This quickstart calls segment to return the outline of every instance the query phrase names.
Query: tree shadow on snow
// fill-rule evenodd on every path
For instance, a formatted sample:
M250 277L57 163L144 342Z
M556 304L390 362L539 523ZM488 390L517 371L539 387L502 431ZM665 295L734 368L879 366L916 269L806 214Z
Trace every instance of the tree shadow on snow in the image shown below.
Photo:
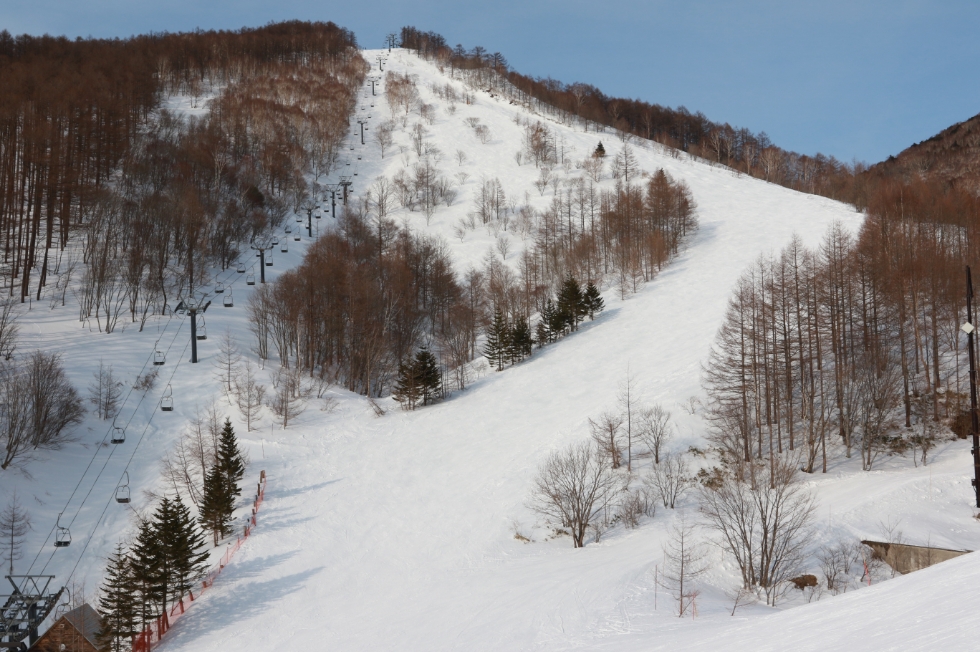
M269 494L270 498L280 499L293 497L322 489L330 485L341 481L341 479L335 479L297 488L281 491L277 490Z
M242 582L228 590L222 591L219 583L214 593L208 594L177 622L167 638L169 645L186 649L199 649L201 637L233 627L243 627L251 619L267 613L276 608L275 603L291 594L304 589L310 579L323 570L322 566L298 573L260 582ZM263 564L274 566L273 560L285 558L280 555L256 559L256 568L251 574L257 573ZM228 633L221 636L222 640L228 641ZM240 567L235 574L248 571ZM241 565L247 566L249 561Z

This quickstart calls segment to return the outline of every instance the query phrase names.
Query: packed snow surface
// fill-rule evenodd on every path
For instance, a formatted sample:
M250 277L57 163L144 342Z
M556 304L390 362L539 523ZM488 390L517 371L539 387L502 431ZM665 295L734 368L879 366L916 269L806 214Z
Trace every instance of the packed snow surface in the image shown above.
M244 307L249 289L233 269L219 275L234 285L234 308L222 308L220 294L206 315L209 340L201 343L201 364L188 364L187 320L158 320L108 336L80 328L72 308L37 304L23 321L25 344L64 351L75 383L84 388L101 358L132 380L157 348L169 348L162 383L142 401L135 391L124 407L130 449L96 447L108 425L88 420L77 444L50 457L54 462L4 483L34 497L35 533L27 548L44 563L55 548L41 543L78 480L81 459L107 469L98 482L83 481L65 513L73 515L73 546L51 557L46 569L64 578L78 564L74 578L91 593L100 581L105 557L131 527L131 516L110 498L127 462L135 498L141 489L159 490L159 460L196 410L211 397L232 417L251 458L249 482L264 468L270 478L258 528L211 590L179 622L159 649L177 651L363 650L768 649L969 649L977 628L961 626L976 608L980 563L972 554L919 573L804 605L800 596L788 596L784 610L749 604L730 616L737 571L718 549L711 548L712 570L702 579L697 618L677 619L673 602L653 580L669 524L681 517L698 521L694 496L629 530L617 527L577 551L566 536L556 538L526 504L536 470L552 451L588 437L588 418L616 408L616 393L629 372L635 377L641 401L669 408L679 431L670 448L704 447L705 424L700 413L701 370L737 277L762 254L777 253L795 234L814 247L834 220L856 230L862 217L846 205L788 190L637 141L631 143L643 171L662 169L688 184L698 205L699 230L683 253L639 293L620 300L614 287L604 286L607 310L577 332L502 373L484 372L470 387L433 406L406 413L388 398L378 402L388 412L379 418L365 399L334 388L331 410L317 400L285 431L269 415L249 434L212 376L217 334L229 328L246 349L252 347ZM384 69L417 75L420 95L436 109L426 138L443 152L439 166L447 176L468 172L453 207L440 206L428 225L423 215L399 209L393 216L416 230L444 236L461 271L480 263L497 238L479 228L458 239L451 229L469 212L480 177L498 177L508 194L544 209L553 191L538 194L535 166L514 160L523 133L514 116L540 119L565 140L566 156L580 161L602 140L610 159L624 146L616 134L558 125L480 90L451 114L429 85L463 84L406 51L395 50ZM818 523L812 546L837 539L879 538L883 527L899 525L909 543L975 550L980 542L970 502L968 445L958 442L938 449L928 467L913 468L908 460L886 461L867 474L852 464L835 463L828 474L806 478L818 493ZM341 168L356 171L355 195L380 174L390 175L418 160L409 144L409 130L419 119L416 112L396 131L395 144L382 158L369 130L364 147L355 131ZM374 98L369 85L359 99L372 124L389 117L381 83ZM270 278L299 262L308 238L289 240L289 253L276 252ZM464 121L477 116L493 136L483 145ZM158 396L171 383L176 411L161 415ZM514 245L505 262L515 265L523 243L515 232L503 233ZM462 165L452 154L458 149L467 153ZM381 52L365 51L373 63Z

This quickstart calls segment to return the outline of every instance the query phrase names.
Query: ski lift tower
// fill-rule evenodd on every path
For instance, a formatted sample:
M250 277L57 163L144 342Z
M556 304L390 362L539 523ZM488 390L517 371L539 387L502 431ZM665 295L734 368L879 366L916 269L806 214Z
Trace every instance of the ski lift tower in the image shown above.
M312 238L312 229L313 213L320 208L316 198L318 194L315 192L309 196L300 207L301 209L306 211L308 219L307 221L308 237Z
M57 604L65 590L64 586L55 592L49 588L55 575L7 575L6 578L14 589L10 595L0 596L0 649L26 650L38 639L38 629Z
M377 77L372 76L367 78L367 81L371 83L372 87L372 96L376 96L376 86L375 88L376 83L380 81L381 80Z
M388 48L389 54L398 37L396 33L389 33L385 38Z
M197 346L197 312L204 313L211 303L204 294L196 296L193 295L189 298L184 299L181 303L190 315L191 331L191 348L192 350L191 363L198 363Z
M342 187L343 193L343 204L346 206L348 202L348 193L349 189L352 184L352 176L341 176L340 181L338 185Z
M265 252L275 247L268 236L256 240L251 246L251 249L256 250L260 258L260 280L261 284L265 284L265 268L266 264L265 257Z
M325 192L330 192L331 216L332 218L336 218L336 194L341 188L339 184L328 184L325 188ZM326 197L324 194L323 200L325 203Z
M361 119L356 120L360 126L360 132L361 144L363 145L365 144L364 137L364 132L366 128L367 122L368 124L368 119L365 118Z

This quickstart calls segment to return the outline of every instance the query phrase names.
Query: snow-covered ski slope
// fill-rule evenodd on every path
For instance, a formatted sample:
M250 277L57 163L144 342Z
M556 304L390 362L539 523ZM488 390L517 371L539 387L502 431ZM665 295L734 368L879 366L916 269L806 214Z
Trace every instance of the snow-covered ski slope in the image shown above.
M336 407L327 413L316 400L285 432L273 426L269 413L251 434L235 421L252 459L250 478L266 468L270 479L259 526L218 582L172 630L161 651L392 650L735 649L799 647L846 614L852 637L833 632L852 647L880 650L861 628L874 616L896 649L915 638L900 635L922 596L937 592L929 607L952 623L965 611L958 589L980 570L972 555L913 576L774 614L765 607L748 606L729 617L735 569L714 549L711 572L703 579L696 621L673 616L673 603L652 581L669 524L681 516L697 521L696 503L690 497L676 510L661 510L634 530L614 529L577 551L566 536L555 539L525 504L535 471L551 451L588 437L587 420L615 407L616 391L630 370L644 402L659 402L671 411L679 429L672 450L704 445L704 424L691 397L701 397L700 370L737 277L762 254L777 251L795 234L815 246L833 220L857 229L861 216L840 203L800 194L634 141L639 167L650 173L661 167L691 187L701 225L686 251L640 292L621 302L614 288L602 287L608 309L577 332L504 373L488 373L444 403L407 413L388 398L379 402L389 412L378 418L365 399L335 389ZM498 178L508 195L543 210L554 191L536 189L537 168L514 159L524 133L514 116L540 119L565 141L566 157L580 161L602 140L610 161L623 145L616 135L561 126L478 90L473 104L458 102L454 113L428 89L432 84L464 86L407 51L394 51L384 69L417 75L420 95L436 112L425 138L443 154L437 165L446 176L467 172L453 207L440 206L431 219L400 209L391 215L416 230L444 236L461 272L486 258L497 237L478 227L458 239L452 229L470 212L481 177ZM841 537L879 537L879 523L900 522L909 542L974 550L980 543L970 504L968 445L958 444L937 450L930 467L914 469L908 461L886 462L870 474L842 464L813 479L820 505L814 546ZM107 336L80 330L70 307L38 310L25 334L34 344L66 351L76 384L84 387L100 357L133 377L153 350L158 324ZM177 408L163 420L157 407L159 386L139 409L126 408L141 429L152 415L147 437L131 467L134 490L158 488L158 461L197 407L213 396L236 419L211 373L216 344L202 342L200 366L182 363L171 379ZM91 591L99 581L104 558L126 529L127 513L111 503L104 519L98 520L121 468L108 461L115 477L92 488L99 505L81 509L72 533L92 538L78 574ZM396 130L394 146L382 158L370 130L362 147L356 121L341 172L353 174L355 196L380 174L389 176L418 162L408 134L420 116L415 112ZM101 435L89 421L83 442L19 487L45 501L42 524L55 515L78 479L77 460L91 455ZM246 349L252 346L243 308L248 290L240 276L234 276L236 308L211 307L206 318L211 338L229 327ZM160 321L161 341L174 342L169 361L185 358L187 323ZM380 83L377 96L359 98L370 127L391 116ZM272 276L298 262L306 239L290 242L289 254L276 253ZM47 568L64 576L78 559L78 540ZM474 116L493 136L483 145L465 120ZM507 230L512 247L505 262L515 266L524 241ZM973 636L961 628L963 638L950 641L950 650ZM928 577L941 578L946 590L931 587ZM515 538L515 530L533 540L526 544ZM373 63L381 51L364 51ZM612 187L607 164L603 186ZM583 174L572 166L568 178Z

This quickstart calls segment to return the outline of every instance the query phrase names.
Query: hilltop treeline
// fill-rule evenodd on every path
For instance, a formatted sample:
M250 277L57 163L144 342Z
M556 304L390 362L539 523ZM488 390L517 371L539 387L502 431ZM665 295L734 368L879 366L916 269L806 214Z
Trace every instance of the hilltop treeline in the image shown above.
M502 53L488 53L482 46L467 50L461 45L450 47L443 36L432 32L423 32L413 27L404 27L401 31L401 45L453 69L482 70L488 73L486 86L492 88L505 82L518 101L565 124L577 122L587 130L599 130L609 127L720 163L747 174L802 191L848 201L863 195L862 166L852 166L822 154L811 156L790 152L776 146L765 132L754 133L747 129L711 121L701 112L692 113L683 106L675 109L635 99L610 97L594 86L581 83L567 84L551 78L534 78L510 69Z
M4 251L2 274L11 296L39 298L54 274L63 297L78 260L63 260L63 252L75 234L85 234L84 261L88 263L81 318L98 317L100 327L114 322L118 306L128 305L133 314L162 309L165 297L200 282L204 264L229 261L237 244L274 217L276 201L303 192L302 168L323 167L353 101L353 91L364 72L352 33L333 24L290 22L237 31L147 35L125 40L69 40L64 38L0 35L0 222ZM220 95L218 101L191 121L158 111L175 94L191 97L195 106L204 95ZM282 98L261 80L290 75L307 86Z
M435 60L452 70L479 71L485 87L506 92L530 108L566 124L577 122L587 130L617 129L621 133L652 140L752 176L797 190L854 204L860 211L872 204L886 182L924 180L936 186L930 192L973 189L971 176L961 181L959 173L936 161L923 161L921 153L914 168L880 164L870 169L863 163L849 164L824 154L807 155L786 150L773 143L767 134L712 121L700 112L693 113L682 106L675 109L634 99L610 97L594 86L581 83L567 84L551 78L534 78L510 69L502 53L488 53L482 46L467 50L461 45L450 47L443 36L433 32L423 32L413 27L401 29L401 46L418 51L420 56ZM929 171L920 175L914 170Z

